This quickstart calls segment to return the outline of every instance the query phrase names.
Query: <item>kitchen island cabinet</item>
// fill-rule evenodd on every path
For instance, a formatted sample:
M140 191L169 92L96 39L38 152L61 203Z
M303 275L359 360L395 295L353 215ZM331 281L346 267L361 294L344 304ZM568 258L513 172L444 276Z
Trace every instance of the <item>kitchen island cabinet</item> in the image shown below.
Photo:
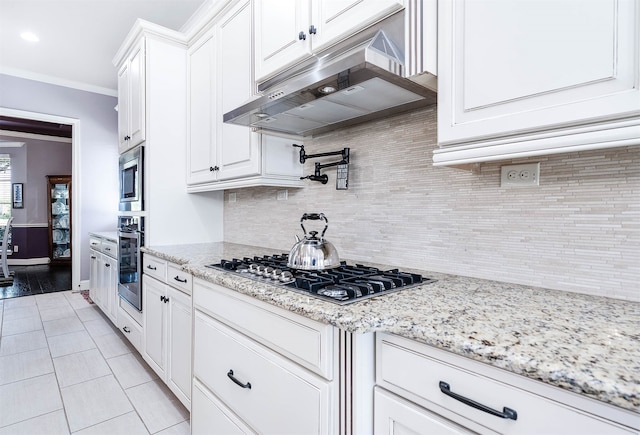
M188 77L187 190L191 193L240 187L264 186L302 187L301 178L303 167L298 160L297 149L292 146L294 140L262 135L246 127L222 123L223 114L243 104L254 97L253 80L252 41L251 37L252 3L246 0L237 3L213 21L210 28L191 42L188 54Z
M337 336L335 328L271 306L215 284L196 278L194 285L194 392L194 408L205 412L191 414L194 428L206 428L205 421L213 416L227 424L249 428L258 433L337 433L337 381L334 377L336 362L334 350ZM217 397L220 401L211 400L211 396ZM234 424L234 417L242 420Z
M604 1L511 2L507 0L466 2L461 0L439 2L438 39L439 43L438 124L438 140L440 147L434 153L434 165L458 165L470 163L638 144L640 135L640 79L638 73L640 58L640 5L634 0Z
M470 433L536 434L549 433L612 434L629 434L638 432L587 412L592 403L583 403L576 397L560 390L533 382L507 372L394 335L378 333L376 340L376 375L375 434L393 434L393 427L414 425L417 420L426 425L418 433L426 433L429 426L440 433ZM420 410L415 407L414 403L424 407Z
M464 419L457 421L453 412L448 415L443 406L432 408L424 396L431 387L419 383L421 391L417 393L402 385L403 392L388 384L400 382L385 373L376 388L375 361L377 348L372 338L391 342L397 337L410 343L399 347L402 357L393 359L408 367L403 357L409 354L424 359L439 360L445 367L454 366L462 372L474 372L474 379L487 378L510 391L540 400L552 409L556 418L591 418L598 424L611 425L612 431L640 430L640 385L636 362L640 357L635 341L640 319L640 304L610 299L422 271L414 271L439 281L349 305L340 306L276 286L205 266L225 258L240 258L249 254L278 255L278 250L225 243L144 247L158 257L179 263L200 282L221 287L220 294L237 294L245 301L253 300L274 313L282 311L337 328L338 345L333 348L339 367L346 369L333 376L346 381L349 390L340 382L340 395L348 391L348 407L340 409L353 427L365 428L368 423L373 431L375 394L395 400L397 413L387 406L378 411L382 414L393 414L400 423L406 404L413 412L413 417L447 425L463 433L466 428L481 432L499 431L469 417L465 408ZM514 406L522 422L531 417L520 414L541 408L526 404L523 411ZM255 341L251 332L241 331L224 320L223 324ZM490 405L499 409L510 404L501 401ZM451 391L457 392L459 380L450 382ZM284 353L267 344L269 348L284 358ZM446 359L443 355L457 356L455 360ZM436 385L436 395L442 394ZM384 268L389 266L370 264Z

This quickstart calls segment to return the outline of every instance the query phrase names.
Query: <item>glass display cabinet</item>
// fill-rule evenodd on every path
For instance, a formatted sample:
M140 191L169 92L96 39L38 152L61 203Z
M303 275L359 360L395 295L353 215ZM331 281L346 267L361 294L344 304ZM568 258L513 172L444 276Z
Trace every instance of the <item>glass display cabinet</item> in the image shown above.
M48 216L49 257L51 261L51 265L71 265L71 230L72 226L71 217L71 176L53 175L47 176L48 184Z

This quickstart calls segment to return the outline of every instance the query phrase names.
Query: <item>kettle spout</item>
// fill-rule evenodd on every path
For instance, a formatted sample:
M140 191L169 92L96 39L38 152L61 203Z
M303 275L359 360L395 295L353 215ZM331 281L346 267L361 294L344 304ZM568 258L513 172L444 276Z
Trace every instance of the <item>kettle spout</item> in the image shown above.
M294 235L296 242L297 243L301 242L300 241L300 238L296 235Z

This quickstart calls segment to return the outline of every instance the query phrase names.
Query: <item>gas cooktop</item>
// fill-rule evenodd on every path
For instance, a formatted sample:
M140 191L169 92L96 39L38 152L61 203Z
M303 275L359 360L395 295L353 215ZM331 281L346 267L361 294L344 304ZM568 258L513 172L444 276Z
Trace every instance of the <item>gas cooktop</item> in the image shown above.
M305 271L292 269L287 266L288 254L281 255L246 257L241 259L223 260L219 263L206 265L206 267L222 269L243 275L249 278L275 285L283 286L289 289L332 302L343 305L378 296L414 287L420 284L427 284L437 281L418 274L403 272L397 269L385 270L358 264L352 265L342 262L339 267L321 271Z

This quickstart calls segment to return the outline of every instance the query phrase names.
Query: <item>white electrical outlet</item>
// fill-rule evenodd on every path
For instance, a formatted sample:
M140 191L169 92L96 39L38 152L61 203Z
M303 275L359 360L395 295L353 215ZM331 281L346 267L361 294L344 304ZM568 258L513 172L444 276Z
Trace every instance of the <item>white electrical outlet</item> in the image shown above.
M276 199L279 200L287 200L288 198L288 190L284 189L286 190L281 190L277 191L277 194Z
M228 196L228 202L231 203L235 203L237 199L236 197L236 193L229 193Z
M501 167L501 187L526 187L539 186L540 162L534 163L514 165L506 165Z
M19 252L19 248L18 245L14 245L13 248L13 252L15 253Z

